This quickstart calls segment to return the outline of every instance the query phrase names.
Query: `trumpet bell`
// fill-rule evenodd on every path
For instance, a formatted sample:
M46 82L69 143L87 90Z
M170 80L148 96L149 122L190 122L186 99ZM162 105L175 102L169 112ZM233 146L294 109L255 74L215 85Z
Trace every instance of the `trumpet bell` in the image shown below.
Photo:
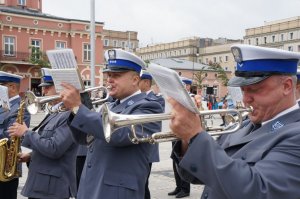
M171 115L162 113L160 114L153 114L137 115L133 115L117 114L110 111L108 105L110 103L104 103L102 107L102 122L104 134L106 141L109 142L112 134L118 129L124 127L132 125L155 122L165 120L171 119Z
M111 141L110 140L111 135L112 131L112 129L113 117L109 110L108 105L108 103L105 103L102 107L102 123L104 132L104 136L107 142Z
M27 105L27 109L30 114L36 114L38 112L39 108L39 106L37 102L36 103L36 98L35 94L31 91L27 91L25 95L25 101Z

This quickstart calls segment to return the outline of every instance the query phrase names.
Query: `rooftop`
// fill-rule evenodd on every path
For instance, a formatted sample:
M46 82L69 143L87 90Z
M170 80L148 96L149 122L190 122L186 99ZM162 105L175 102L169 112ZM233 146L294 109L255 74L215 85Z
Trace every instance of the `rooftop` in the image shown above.
M198 70L196 71L202 70L209 71L213 71L213 70L210 66L203 64L198 63L182 59L174 58L159 58L161 59L157 59L151 60L151 62L168 68L176 70Z

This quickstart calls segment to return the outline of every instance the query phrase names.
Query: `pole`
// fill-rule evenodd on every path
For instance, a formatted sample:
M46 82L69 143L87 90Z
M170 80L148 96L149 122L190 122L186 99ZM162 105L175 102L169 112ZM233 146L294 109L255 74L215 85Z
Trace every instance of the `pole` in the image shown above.
M91 11L90 20L90 43L91 49L90 72L91 87L94 87L95 85L95 0L91 0L90 3L90 13Z

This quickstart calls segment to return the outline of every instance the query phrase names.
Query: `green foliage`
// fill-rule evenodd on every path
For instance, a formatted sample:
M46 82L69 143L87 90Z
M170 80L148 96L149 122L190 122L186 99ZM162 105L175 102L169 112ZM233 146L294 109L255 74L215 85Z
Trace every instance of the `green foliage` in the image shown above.
M29 62L35 65L37 65L41 67L45 67L50 68L50 64L48 59L46 53L42 52L39 48L31 47L28 48L31 49L31 53L29 58Z
M202 84L203 80L207 77L207 73L203 70L199 70L201 71L196 72L194 76L195 81L196 79L196 84L197 88L203 89L202 88Z
M217 74L217 78L221 80L223 85L226 86L228 85L228 82L229 80L225 71L221 66L219 63L211 63L210 61L209 66L210 66L216 71L218 75Z

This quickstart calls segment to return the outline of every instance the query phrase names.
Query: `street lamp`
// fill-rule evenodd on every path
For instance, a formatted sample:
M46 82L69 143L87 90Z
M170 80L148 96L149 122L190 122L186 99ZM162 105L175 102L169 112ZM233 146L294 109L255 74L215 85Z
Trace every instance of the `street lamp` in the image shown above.
M194 79L194 70L195 58L196 56L196 61L197 63L197 58L199 55L199 53L194 53L193 56L193 70L192 74L193 72L192 77L193 81Z

